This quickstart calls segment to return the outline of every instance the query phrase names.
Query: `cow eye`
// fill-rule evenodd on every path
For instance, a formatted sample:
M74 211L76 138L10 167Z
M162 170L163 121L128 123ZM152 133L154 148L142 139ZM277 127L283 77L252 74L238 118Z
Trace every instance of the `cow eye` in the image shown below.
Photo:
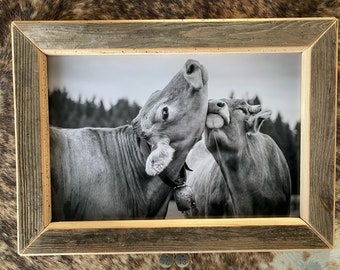
M169 112L168 107L164 107L162 110L162 118L163 120L167 120L169 116Z

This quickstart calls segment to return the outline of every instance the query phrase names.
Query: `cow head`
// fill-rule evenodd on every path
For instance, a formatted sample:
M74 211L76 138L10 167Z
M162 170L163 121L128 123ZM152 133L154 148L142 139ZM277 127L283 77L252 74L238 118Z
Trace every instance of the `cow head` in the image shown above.
M210 152L214 153L218 150L223 151L227 150L230 151L239 151L245 143L246 137L259 131L263 121L271 116L271 111L262 111L261 106L259 105L249 105L246 101L239 99L221 99L217 100L209 100L208 113L206 121L205 138L205 142Z
M208 75L206 69L199 62L192 60L188 60L183 67L173 78L164 89L153 93L142 108L137 116L132 122L133 128L140 137L145 139L151 147L151 152L146 161L146 172L150 175L155 175L161 172L173 161L178 160L183 163L188 152L203 133L208 104L207 93L207 87Z

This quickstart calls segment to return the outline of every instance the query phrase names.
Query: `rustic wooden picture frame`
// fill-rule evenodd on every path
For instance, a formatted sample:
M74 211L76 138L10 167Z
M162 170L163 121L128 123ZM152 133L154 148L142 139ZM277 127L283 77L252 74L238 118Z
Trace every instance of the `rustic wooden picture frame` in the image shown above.
M337 20L333 18L306 18L302 19L209 20L122 21L61 21L13 22L12 28L17 166L18 244L18 252L22 255L116 253L206 252L322 249L332 248L334 240L335 191L337 72ZM149 220L51 222L51 197L50 184L47 55L177 53L190 53L224 53L233 52L246 53L259 52L302 53L301 110L301 190L300 217L270 218Z

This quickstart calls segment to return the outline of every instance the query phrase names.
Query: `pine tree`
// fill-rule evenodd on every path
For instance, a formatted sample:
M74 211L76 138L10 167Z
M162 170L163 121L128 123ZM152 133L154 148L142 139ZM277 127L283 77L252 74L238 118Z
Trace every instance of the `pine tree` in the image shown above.
M94 114L94 119L96 122L96 126L99 127L106 127L108 126L107 113L105 109L104 104L102 100L100 100L99 107L98 105Z

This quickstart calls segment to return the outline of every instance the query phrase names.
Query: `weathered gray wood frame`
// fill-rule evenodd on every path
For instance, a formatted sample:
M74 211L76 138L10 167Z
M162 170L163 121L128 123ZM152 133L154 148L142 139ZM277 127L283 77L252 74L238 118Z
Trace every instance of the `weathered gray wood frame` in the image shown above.
M68 21L14 22L12 28L17 166L18 244L18 253L24 255L99 253L201 252L246 251L250 250L325 249L332 247L334 240L334 217L336 130L337 74L337 20L333 18L308 18L302 19L208 20L130 21ZM107 221L89 222L51 222L51 207L49 153L47 55L107 54L190 53L222 53L235 52L246 53L259 52L302 53L301 114L302 119L301 158L301 217L295 218L198 219L180 220Z

